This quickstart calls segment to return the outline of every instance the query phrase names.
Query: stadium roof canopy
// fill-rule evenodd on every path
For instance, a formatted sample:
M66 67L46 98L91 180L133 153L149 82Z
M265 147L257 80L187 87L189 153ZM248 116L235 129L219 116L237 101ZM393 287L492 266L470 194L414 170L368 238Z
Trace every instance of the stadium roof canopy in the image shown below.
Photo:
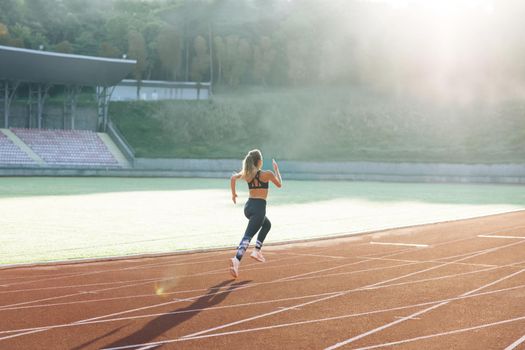
M64 85L91 86L114 86L129 74L136 63L135 60L101 58L97 57L57 53L0 46L0 80L7 80L28 83L57 84Z

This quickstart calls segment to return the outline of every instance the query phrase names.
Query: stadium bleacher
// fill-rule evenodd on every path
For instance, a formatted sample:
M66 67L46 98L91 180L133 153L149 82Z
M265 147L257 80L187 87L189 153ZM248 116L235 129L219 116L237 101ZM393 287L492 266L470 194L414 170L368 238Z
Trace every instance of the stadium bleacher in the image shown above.
M11 129L13 133L17 136L36 154L49 166L98 167L104 167L119 168L120 166L117 161L96 132L83 130L49 130L27 129Z
M7 136L0 132L0 166L11 165L22 165L26 166L36 165L36 163L23 151L10 140Z

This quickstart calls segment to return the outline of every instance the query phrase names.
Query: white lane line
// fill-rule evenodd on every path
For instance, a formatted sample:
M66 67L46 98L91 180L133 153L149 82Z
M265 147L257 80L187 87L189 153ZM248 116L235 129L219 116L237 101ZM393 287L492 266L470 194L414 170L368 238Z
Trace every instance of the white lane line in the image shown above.
M14 307L27 305L32 304L39 302L55 300L70 297L76 296L85 295L85 292L82 291L73 293L59 296L55 297L51 297L40 299L35 299L31 301L15 303L6 305L0 306L0 311ZM128 288L139 286L144 284L148 284L152 282L158 281L160 280L148 280L141 283L134 283L130 284L122 285L115 287L106 288L97 290L91 292L100 292L111 291L119 289Z
M281 268L278 266L273 266L275 263L294 259L294 257L285 257L269 261L262 267L254 267L244 268L243 271L249 271L266 269L271 268ZM196 273L185 275L177 276L177 278L194 278L202 276L223 273L225 269L224 268L220 268L200 273ZM13 291L0 291L0 293L9 293L25 291L34 291L45 290L49 288L34 288L32 289L24 289ZM286 266L291 266L313 264L317 264L320 262L301 262L303 263L289 264ZM68 288L71 286L62 286L48 287L57 289L64 288ZM115 281L107 284L112 284L122 283L122 281ZM79 275L75 275L75 277L83 276L86 274L92 274L90 273L84 273ZM110 270L105 270L97 273L107 272ZM147 267L159 267L159 265L154 266L152 265ZM116 269L113 271L122 271L122 269ZM44 279L41 281L49 281L49 279ZM213 260L216 261L220 261L224 262L224 260ZM87 286L85 285L77 285L80 286ZM185 263L180 265L187 265ZM169 264L168 267L173 265ZM66 276L67 277L73 277L73 276ZM352 258L354 257L349 257L349 259ZM158 280L161 281L160 277ZM139 282L141 280L136 280ZM127 268L123 270L127 270Z
M508 239L524 239L525 241L525 237L519 236L506 236L488 235L479 235L476 237L485 238L491 238Z
M170 278L163 278L149 279L135 280L137 286L145 283L154 282L160 282L183 278L200 277L206 275L210 275L224 273L225 269L223 267L219 269L211 270L207 272L187 275L183 275ZM0 305L0 311L7 308L17 305L22 305L31 304L39 301L48 300L54 300L74 296L78 294L67 294L44 299L43 299L17 303L16 304ZM271 266L272 263L278 262L284 260L293 259L291 258L284 258L282 259L277 259L267 263L264 267L253 267L244 269L244 271L249 271L273 268L281 268L278 266ZM61 287L38 288L34 289L25 289L13 291L0 292L1 293L8 293L30 291L37 291L51 289L69 288L69 286L63 286ZM307 264L317 264L320 262L312 262L308 263L299 263L286 266L302 265L303 266ZM124 283L127 281L115 281L113 282L104 283L111 285ZM76 287L83 287L90 286L88 283L83 285L76 285ZM104 291L108 289L101 289L99 290L95 290L95 292ZM120 287L116 286L117 290ZM79 295L83 293L78 293Z
M297 253L279 252L280 253L274 252L268 252L268 254L279 254L290 255L299 256L318 257L326 258L341 259L347 259L351 257L339 256L324 255L316 254Z
M269 316L286 311L291 308L288 308L258 315L248 318L214 327L197 332L184 336L184 338L197 336L242 323ZM452 264L453 262L446 262L442 264L429 268L407 274L372 284L362 287L364 289L378 286L382 284L412 276ZM473 253L469 256L458 260L454 262L458 262L464 260L501 249L523 243L520 241L486 250L479 253ZM316 301L309 302L308 305L345 295L351 292L352 290L344 292L328 297L319 299ZM294 305L300 307L305 305ZM416 314L411 316L417 316Z
M411 250L409 247L408 249L404 249L400 251L387 254L382 253L376 254L371 255L373 256L388 257L397 255L402 254L406 252ZM443 242L435 245L433 246L444 245L450 243L472 239L471 237L468 238L451 240L447 242ZM28 334L30 334L36 332L46 331L46 329L43 329L39 330L27 333L21 333L14 336L22 336ZM84 320L80 320L75 323L80 323L88 321L90 321L90 319L86 319ZM120 314L124 314L130 312L129 310L125 310L120 313ZM97 318L98 319L99 319L110 316L111 315L105 315ZM295 276L290 276L293 277L298 277L302 275L297 275ZM154 307L159 305L153 305L150 307ZM489 251L487 250L483 250L483 252ZM198 298L201 296L197 296L194 298ZM0 338L1 341L5 338ZM316 273L315 271L311 273ZM367 261L363 261L361 262L365 262ZM56 298L57 299L61 297Z
M525 315L520 317L514 318L480 325L466 328L458 329L450 331L422 336L403 340L370 346L359 348L355 350L368 350L373 349L390 346L398 345L421 340L443 336L451 335L461 333L477 330L510 323L517 322L525 320ZM515 349L513 348L507 348L504 350L511 349Z
M403 259L381 258L369 258L367 259L389 262L393 261L396 262L411 262L432 263L443 263L443 261L432 259L434 260L419 260ZM467 263L461 262L457 262L459 263L452 263L455 265L467 266L478 267L506 267L513 266L516 264L508 265L486 264ZM354 257L357 258L362 258L364 257L358 256Z
M229 305L190 309L160 313L148 314L99 320L79 323L69 323L44 326L0 331L0 334L7 334L40 330L48 330L60 328L77 327L88 325L124 321L140 319L182 314L189 313L235 308L246 307L250 307L256 305L261 305L286 301L290 301L313 298L321 296L332 295L339 292L328 292L324 293L285 298L265 300L253 302L234 304ZM521 287L525 288L525 284Z
M290 327L301 325L318 323L367 316L414 308L448 301L461 300L513 290L525 287L525 285L513 287L466 296L434 301L411 305L407 305L388 309L383 309L359 313L349 314L331 317L279 324L275 324L268 326L244 329L233 331L203 335L192 338L182 338L170 339L153 343L135 344L113 348L107 348L103 350L127 349L142 346L159 346L164 344L201 339L246 333Z
M86 284L81 284L66 286L57 286L40 288L36 288L24 289L4 291L0 291L0 294L16 293L20 293L36 291L54 290L59 289L77 288L92 287L108 285L112 285L128 283L135 282L141 282L146 281L143 279L138 279L134 280L116 281L109 282L105 282ZM153 280L152 278L147 280Z
M98 320L116 315L120 315L128 313L139 310L142 310L159 306L163 306L169 303L162 303L153 305L136 309L130 309L119 312L118 313L108 314L93 318L80 320L72 323L73 324L81 324L85 322L90 322L94 320ZM50 328L43 328L28 332L19 333L8 337L4 337L0 338L0 341L6 339L22 336L30 334L37 332L42 332L47 330ZM238 288L236 290L244 289L256 286L257 284L251 284ZM275 280L264 283L270 283L279 282L279 280ZM192 298L196 299L206 295L199 295ZM383 255L387 257L397 253ZM291 276L292 277L299 277L303 274L299 274L301 275ZM365 260L360 262L366 262Z
M518 346L525 342L525 335L523 336L514 342L504 349L505 350L510 350L514 349Z
M97 320L79 323L70 323L27 328L23 329L5 330L0 332L0 334L7 334L38 330L47 330L51 329L92 324L136 319L141 318L147 318L180 313L191 312L191 310L186 310L182 312L178 311L164 313L146 314L135 316L123 317L108 319ZM491 268L448 275L412 281L397 283L370 288L357 288L349 291L352 292L356 292L383 289L400 286L421 283L458 277L499 269L499 267ZM256 305L260 303L268 303L265 301L263 302L257 302L237 304L197 309L192 309L196 311L202 311L226 308L246 306ZM311 298L330 295L334 295L343 292L347 292L350 290L343 290L339 291L336 291L310 295L306 296ZM304 299L304 297L292 297L288 298L280 299L277 301L282 301ZM494 292L498 292L525 287L525 285L520 285L520 286L497 290ZM433 304L436 302L431 302L410 306L426 305ZM209 296L218 294L220 293L212 293L201 296ZM479 295L493 293L492 291L478 294ZM297 280L309 279L313 277L309 277L307 278L300 278ZM188 301L193 301L190 299L185 299Z
M174 302L165 302L167 303L162 303L134 309L130 309L115 313L111 314L104 315L80 321L77 323L87 322L91 321L128 313L153 308L160 306L166 306ZM301 274L299 275L291 276L284 279L279 279L271 281L260 283L251 283L241 287L235 289L235 291L254 287L262 284L266 284L278 282L287 281L287 279L300 277L305 274ZM205 295L200 295L190 298L192 299L197 299ZM351 265L366 262L364 261L360 261L349 264ZM333 267L328 269L323 269L318 271L324 271L334 269ZM340 267L336 266L335 268Z
M401 243L387 242L383 242L371 241L370 244L376 245L380 245L399 246L406 246L410 247L425 248L430 246L427 244L423 244L405 243Z
M128 296L117 297L96 299L79 301L75 301L49 304L29 305L9 307L4 307L0 308L0 312L11 310L18 310L34 308L40 308L81 304L86 303L121 300L128 299L152 297L157 297L157 293L152 293L148 294L143 294ZM365 272L380 271L395 268L425 263L427 262L419 262L416 261L412 262L403 262L402 264L394 265L351 271L330 274L326 274L321 276L300 277L284 281L282 282L303 280L319 278L327 278L336 276L356 274ZM208 291L206 287L201 289L185 290L180 291L168 292L163 293L164 296L186 293L199 292ZM266 282L260 282L252 284L255 286L277 283L281 281L270 281Z
M346 345L375 333L379 332L408 320L426 313L430 311L446 305L450 303L450 301L446 301L424 309L405 317L370 330L343 341L335 344L329 347L325 348L325 350L332 350ZM513 277L524 272L525 268L518 271L503 277L492 282L470 291L462 294L459 296L467 296L483 289L487 288L500 282Z
M428 268L424 270L414 272L403 277L408 277L433 270L456 263L489 253L505 248L513 246L524 243L520 241L488 249L485 249L479 252L471 252L469 256L463 257L463 258L448 262L445 262L442 264ZM381 282L375 284L374 286L389 282L393 280L397 280L399 278L394 278L394 279Z
M130 266L114 269L109 269L92 271L73 273L57 275L48 275L34 276L39 278L35 280L23 281L10 283L6 284L11 287L12 286L35 283L40 282L47 282L51 280L54 280L93 275L114 272L118 272L132 270L141 270L153 268L164 267L173 267L178 266L191 265L199 263L209 263L223 261L223 259L212 260L192 261L190 260L199 260L197 259L190 259L189 261L181 262L164 262L160 263L158 262L151 264L142 264Z

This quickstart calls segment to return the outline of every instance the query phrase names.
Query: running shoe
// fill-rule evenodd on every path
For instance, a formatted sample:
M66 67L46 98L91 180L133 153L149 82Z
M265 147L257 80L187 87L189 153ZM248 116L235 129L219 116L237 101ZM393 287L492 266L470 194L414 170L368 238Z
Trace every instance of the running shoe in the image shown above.
M251 254L250 257L260 262L265 262L265 259L260 250L258 250L254 249Z
M239 273L239 269L240 261L235 257L230 259L230 271L231 275L235 278L237 278Z

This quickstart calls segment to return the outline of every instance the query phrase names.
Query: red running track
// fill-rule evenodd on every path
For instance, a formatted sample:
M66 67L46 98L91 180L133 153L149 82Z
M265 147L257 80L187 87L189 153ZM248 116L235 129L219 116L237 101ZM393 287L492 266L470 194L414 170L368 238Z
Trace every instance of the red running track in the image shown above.
M525 349L525 211L481 218L392 230L352 237L265 247L266 263L259 263L246 256L242 263L239 278L234 281L228 273L228 259L234 251L224 251L77 264L41 265L0 270L0 349L315 349Z

